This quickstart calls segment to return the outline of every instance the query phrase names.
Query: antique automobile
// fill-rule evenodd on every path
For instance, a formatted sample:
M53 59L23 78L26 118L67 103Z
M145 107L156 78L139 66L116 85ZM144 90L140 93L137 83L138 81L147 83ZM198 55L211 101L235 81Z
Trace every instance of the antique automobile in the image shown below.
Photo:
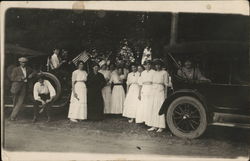
M40 52L34 50L11 44L6 44L5 47L5 66L4 89L4 102L5 108L13 107L12 98L12 96L10 92L11 83L10 78L10 74L13 68L18 65L17 60L19 57L23 56L28 57L29 61L28 65L38 73L41 72L45 75L46 79L50 81L54 87L56 91L56 96L54 99L54 103L52 107L54 109L61 109L67 107L66 105L69 103L71 87L69 79L71 78L71 72L73 71L73 67L71 66L66 66L67 70L61 69L49 71L46 68L46 62L49 55L49 54L44 53ZM29 84L29 90L28 95L25 101L25 107L33 107L33 86L36 81L37 81L37 77L34 77Z
M209 125L218 125L234 127L250 128L250 87L249 44L242 42L220 41L200 41L196 42L177 43L172 45L165 46L166 60L167 66L172 79L173 89L173 93L167 97L160 110L159 115L165 114L166 118L166 123L173 134L179 137L192 139L201 136ZM204 76L210 80L198 80L196 77L190 78L178 76L178 71L181 72L183 64L187 58L192 61L194 70L199 68L199 69Z

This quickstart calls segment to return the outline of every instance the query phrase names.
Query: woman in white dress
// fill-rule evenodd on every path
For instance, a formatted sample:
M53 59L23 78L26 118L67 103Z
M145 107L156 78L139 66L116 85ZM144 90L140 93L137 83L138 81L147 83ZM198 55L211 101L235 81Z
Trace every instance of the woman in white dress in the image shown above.
M140 89L139 95L138 97L141 101L141 105L143 109L141 116L142 115L143 115L141 120L147 124L150 120L151 116L151 110L153 103L153 99L152 86L153 76L155 71L151 69L151 61L146 61L145 64L145 69L141 74L141 78L139 79Z
M111 100L111 87L110 82L109 82L111 77L111 73L107 68L107 66L106 61L102 60L99 64L101 68L99 71L101 73L102 73L107 83L106 82L106 86L102 89L102 94L104 101L104 113L107 114L111 113L111 108L110 104Z
M73 72L72 75L72 91L69 109L68 118L73 122L78 122L78 120L83 120L87 119L87 91L85 83L87 79L87 75L86 71L83 70L84 64L84 62L80 61L78 63L78 69Z
M123 110L123 108L125 97L125 92L123 86L123 82L125 78L125 77L122 73L123 69L121 68L117 68L117 70L113 71L113 72L111 76L110 83L113 83L114 86L112 90L111 99L111 109L110 113L113 114L122 114Z
M129 123L132 123L136 117L137 105L138 107L139 101L138 97L139 93L139 86L138 82L139 74L137 71L137 66L134 64L131 65L132 72L128 74L127 81L127 91L128 91L125 99L124 104L123 116L129 118Z
M159 59L158 59L154 61L156 71L154 72L153 79L153 87L152 91L153 95L153 105L151 109L151 117L149 122L147 122L147 125L151 127L149 130L150 131L157 130L157 132L162 132L165 127L166 127L165 122L165 115L160 115L158 114L161 107L166 97L167 92L167 88L169 85L168 75L167 71L163 70L162 69L163 62Z

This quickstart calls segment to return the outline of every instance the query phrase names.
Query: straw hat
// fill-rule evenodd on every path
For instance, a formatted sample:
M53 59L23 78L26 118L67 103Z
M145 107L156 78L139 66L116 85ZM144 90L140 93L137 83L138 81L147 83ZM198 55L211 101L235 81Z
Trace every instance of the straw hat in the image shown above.
M99 66L101 67L106 64L107 64L105 60L103 60L99 62Z
M24 57L21 57L17 60L20 62L28 62L28 59Z

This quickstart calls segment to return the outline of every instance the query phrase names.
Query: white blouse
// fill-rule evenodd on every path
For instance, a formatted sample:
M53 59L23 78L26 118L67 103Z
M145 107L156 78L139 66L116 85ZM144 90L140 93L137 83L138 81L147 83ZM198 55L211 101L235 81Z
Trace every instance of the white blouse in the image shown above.
M128 86L132 84L138 84L139 72L134 72L136 73L132 72L128 74L127 80L127 84Z
M153 78L155 71L151 69L152 70L146 71L148 70L144 70L141 74L141 77L139 83L140 85L147 84L152 84L153 82Z
M122 81L126 78L124 77L126 76L122 75L119 76L116 71L114 73L113 71L110 79L110 83L113 83L111 82L116 83L124 83Z
M87 81L87 72L83 70L75 70L72 74L72 82L79 81L85 81L83 82Z
M155 84L161 84L165 86L166 88L169 84L168 74L167 71L163 70L160 71L155 71L153 75L153 81L152 79L154 85Z

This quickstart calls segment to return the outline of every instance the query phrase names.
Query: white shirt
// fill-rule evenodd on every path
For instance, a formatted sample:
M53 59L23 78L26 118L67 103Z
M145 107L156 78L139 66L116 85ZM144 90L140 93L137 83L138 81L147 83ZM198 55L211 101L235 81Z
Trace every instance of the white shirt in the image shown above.
M114 70L114 73L113 71L110 79L110 83L113 83L111 82L116 83L122 83L122 82L125 78L125 76L123 75L118 75L116 70L115 72Z
M87 81L87 72L86 71L77 69L78 70L75 70L72 74L72 82L78 81L82 82L80 81L85 81L83 82Z
M21 69L25 78L27 77L27 74L26 67L21 67ZM27 82L27 79L25 79L24 82Z
M50 63L51 61L50 65L51 69L55 69L59 67L60 63L58 56L55 54L54 54L51 56Z
M36 100L41 99L39 95L40 94L50 94L50 97L54 97L56 94L56 93L54 88L48 80L44 80L43 86L40 82L36 82L34 86L33 93L35 101Z

